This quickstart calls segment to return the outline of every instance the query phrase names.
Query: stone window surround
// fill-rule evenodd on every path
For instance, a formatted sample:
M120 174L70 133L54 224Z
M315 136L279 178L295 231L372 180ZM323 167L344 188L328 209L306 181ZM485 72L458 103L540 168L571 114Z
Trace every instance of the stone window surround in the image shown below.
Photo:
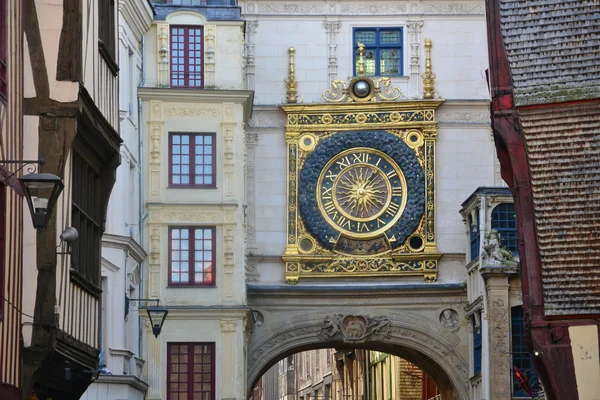
M212 226L168 226L168 288L193 287L215 287L217 279L216 278L217 271L216 254L216 227ZM188 270L189 278L188 282L172 282L172 256L173 252L172 245L172 229L188 229L190 233L188 240L189 245L188 248L189 255L188 264ZM212 279L208 282L195 282L195 243L195 238L192 233L196 229L211 230L211 247Z

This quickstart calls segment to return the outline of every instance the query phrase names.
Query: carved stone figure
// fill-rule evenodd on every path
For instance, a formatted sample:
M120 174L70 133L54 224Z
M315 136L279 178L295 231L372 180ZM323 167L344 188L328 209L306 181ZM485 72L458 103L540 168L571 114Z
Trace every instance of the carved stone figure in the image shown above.
M458 326L458 319L456 311L455 311L451 309L446 309L441 313L440 318L440 323L443 327L447 329L452 330Z
M501 247L500 242L500 234L495 230L490 230L486 235L485 241L483 247L486 258L488 264L511 265L517 265L519 262L511 252L505 248Z

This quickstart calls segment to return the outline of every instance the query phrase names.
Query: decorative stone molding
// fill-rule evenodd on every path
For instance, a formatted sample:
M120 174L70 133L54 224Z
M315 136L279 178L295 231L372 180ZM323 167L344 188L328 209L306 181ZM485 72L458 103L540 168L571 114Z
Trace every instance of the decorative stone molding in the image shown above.
M158 298L160 295L160 225L156 224L149 224L150 236L150 248L149 271L148 281L149 283L149 295L153 298Z
M255 35L257 31L259 23L257 20L246 20L245 53L245 66L246 88L248 90L255 90Z
M245 173L246 181L246 197L247 205L245 210L246 236L246 248L249 254L256 250L256 227L255 229L256 219L255 178L256 146L258 142L259 136L258 132L250 131L246 131L245 135L246 153Z
M214 87L216 83L215 73L216 67L216 33L217 29L216 25L205 25L204 28L204 77L205 80L204 85L206 87Z
M216 108L200 107L191 107L169 107L164 110L164 116L190 117L209 117L218 118L221 114L221 110Z
M169 25L165 23L159 23L157 26L157 54L158 86L161 87L168 87L170 84L170 69L169 50L170 46L169 41Z
M223 164L224 200L235 200L234 198L235 192L234 191L235 185L234 166L235 145L234 136L234 132L238 124L235 122L234 115L234 103L223 103L223 118L221 123L223 136L223 156L224 154Z
M244 15L308 15L312 16L323 15L337 15L341 14L363 16L388 15L420 15L424 14L433 15L485 15L484 5L478 2L472 2L464 3L460 2L450 3L428 2L408 4L393 4L393 2L370 1L361 3L341 4L337 2L328 1L327 4L320 2L303 0L294 2L273 2L257 4L253 1L248 1L244 7Z
M341 21L324 21L324 25L326 30L327 35L328 55L328 66L329 82L333 82L337 77L337 69L338 65L337 52L337 39L341 25ZM332 4L331 6L336 6Z
M227 300L232 300L234 295L235 276L234 271L235 262L234 253L234 226L228 226L224 228L224 253L223 251L224 258L223 262L224 266L225 298Z
M424 22L421 20L409 20L406 24L408 28L410 45L411 49L410 70L411 94L412 97L417 98L419 94L420 72L420 56L421 36L421 32ZM413 4L414 7L417 4Z

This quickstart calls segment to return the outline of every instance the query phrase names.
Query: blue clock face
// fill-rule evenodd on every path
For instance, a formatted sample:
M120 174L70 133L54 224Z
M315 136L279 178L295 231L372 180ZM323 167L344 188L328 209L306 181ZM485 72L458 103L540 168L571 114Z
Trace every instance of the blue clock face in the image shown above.
M406 182L403 172L396 162L383 152L372 148L361 148L349 149L336 155L323 168L318 180L316 194L320 212L328 223L337 230L351 238L366 239L381 235L399 219L406 205Z
M298 189L299 214L307 231L326 248L332 251L345 254L371 255L389 251L403 244L418 227L425 210L425 181L423 169L414 151L395 135L385 131L356 131L339 133L320 141L312 152L307 155L299 172Z

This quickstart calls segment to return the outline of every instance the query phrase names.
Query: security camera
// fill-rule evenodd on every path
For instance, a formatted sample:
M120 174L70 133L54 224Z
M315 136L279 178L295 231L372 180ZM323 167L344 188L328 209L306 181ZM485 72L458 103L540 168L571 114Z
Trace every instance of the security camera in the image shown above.
M60 236L61 240L70 244L78 240L79 236L77 229L73 227L69 227L64 230Z

